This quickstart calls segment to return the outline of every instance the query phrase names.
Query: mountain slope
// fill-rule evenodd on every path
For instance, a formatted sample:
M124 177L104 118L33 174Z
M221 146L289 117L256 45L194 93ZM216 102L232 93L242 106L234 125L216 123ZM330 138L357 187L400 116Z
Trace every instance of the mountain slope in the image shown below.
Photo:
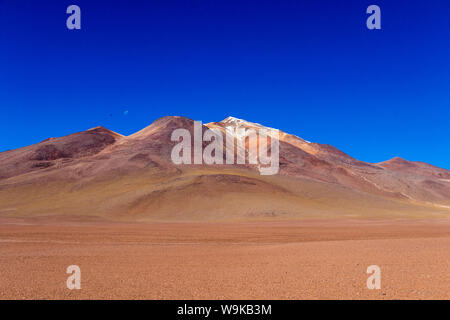
M142 130L129 136L123 136L101 127L59 138L53 138L25 148L0 153L0 216L93 216L111 220L145 221L150 220L285 219L313 217L447 217L450 212L450 172L427 164L395 159L377 165L359 161L331 146L309 142L281 131L279 135L280 169L278 174L273 176L260 176L257 165L219 165L191 164L175 165L171 160L172 147L178 143L170 138L175 129L185 128L190 134L193 145L194 121L183 117L163 117ZM209 128L214 128L234 139L244 139L244 153L255 152L245 138L233 134L232 128L267 129L261 125L230 117L222 121L207 124L201 127L202 134ZM202 142L202 148L206 147L210 142Z
M6 178L45 168L56 167L62 164L81 158L95 155L108 146L121 139L121 135L111 131L102 127L98 127L82 132L76 133L60 138L49 138L37 144L15 150L12 150L0 153L0 179Z

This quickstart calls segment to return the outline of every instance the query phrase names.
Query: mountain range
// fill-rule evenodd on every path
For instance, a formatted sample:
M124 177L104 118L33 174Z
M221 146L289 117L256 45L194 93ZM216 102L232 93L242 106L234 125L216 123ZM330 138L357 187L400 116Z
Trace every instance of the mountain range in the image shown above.
M339 218L423 218L448 217L450 213L450 171L425 163L396 158L379 163L369 163L358 160L330 145L310 142L279 130L279 173L269 176L260 175L256 165L245 164L239 165L174 164L171 160L171 150L177 143L170 138L175 129L183 128L193 133L194 121L185 117L167 116L154 121L151 125L132 135L124 136L102 127L98 127L59 138L50 138L33 145L0 153L0 216L13 217L42 217L54 216L66 218L118 220L123 221L192 221ZM265 129L262 125L231 117L224 120L203 125L203 131L214 129L230 135L228 128ZM252 151L249 143L245 141L245 153ZM243 137L233 136L237 140Z

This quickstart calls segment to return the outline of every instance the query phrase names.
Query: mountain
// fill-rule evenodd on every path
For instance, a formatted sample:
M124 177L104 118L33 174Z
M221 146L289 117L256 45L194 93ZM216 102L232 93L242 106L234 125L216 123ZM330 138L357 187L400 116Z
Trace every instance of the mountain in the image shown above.
M0 179L16 176L41 169L59 166L70 161L83 158L97 154L107 146L114 143L123 136L102 127L98 127L86 131L73 134L60 138L49 138L37 144L16 150L12 150L0 153Z
M232 117L197 127L202 136L209 128L215 130L211 139L224 147L223 164L174 164L171 158L173 149L181 140L172 141L173 130L182 129L189 133L192 147L196 133L194 120L183 117L168 116L159 119L135 134L124 136L100 127L58 138L51 138L34 145L0 153L0 216L51 216L67 218L142 221L188 221L268 219L293 219L327 217L337 218L346 217L363 218L446 217L450 214L450 171L419 162L413 162L397 158L376 164L362 162L329 145L314 143L281 131L276 135L265 126ZM239 154L250 156L262 148L260 139L254 146L236 128L266 130L269 154L273 152L271 141L275 138L279 146L279 171L274 175L260 175L261 164L226 164L228 153L235 162ZM204 150L212 143L202 141L200 147ZM191 153L189 162L194 163L194 157Z
M430 178L434 178L444 180L444 181L450 179L450 171L445 169L440 168L426 163L420 162L414 162L403 159L399 157L395 157L395 158L379 163L379 166L388 169L392 171L406 173L417 176L421 176Z

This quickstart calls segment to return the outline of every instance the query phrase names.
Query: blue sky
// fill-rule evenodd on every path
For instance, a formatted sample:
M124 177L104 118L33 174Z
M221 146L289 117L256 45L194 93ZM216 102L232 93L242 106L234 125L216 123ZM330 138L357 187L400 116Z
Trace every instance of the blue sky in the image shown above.
M180 115L206 122L222 120L230 115L281 129L311 141L330 144L363 161L378 162L397 156L411 160L422 161L450 169L450 2L446 0L424 1L307 0L286 1L282 0L146 1L66 1L0 0L0 151L36 143L49 137L61 136L100 125L126 135L133 133L152 123L156 118L167 115ZM382 30L367 30L365 9L372 4L381 6ZM66 7L75 3L81 7L81 30L67 30L66 25Z

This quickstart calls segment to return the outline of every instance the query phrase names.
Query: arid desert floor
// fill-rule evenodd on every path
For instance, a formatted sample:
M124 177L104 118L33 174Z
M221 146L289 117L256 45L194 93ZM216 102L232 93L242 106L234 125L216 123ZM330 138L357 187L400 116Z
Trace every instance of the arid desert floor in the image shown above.
M269 222L191 223L153 223L137 224L109 223L96 221L82 222L75 218L65 221L41 218L29 219L0 218L0 299L450 299L450 220L313 220ZM81 290L69 290L66 286L66 267L77 264L81 269ZM381 269L381 290L369 290L366 285L368 275L365 270L371 265L378 265Z

